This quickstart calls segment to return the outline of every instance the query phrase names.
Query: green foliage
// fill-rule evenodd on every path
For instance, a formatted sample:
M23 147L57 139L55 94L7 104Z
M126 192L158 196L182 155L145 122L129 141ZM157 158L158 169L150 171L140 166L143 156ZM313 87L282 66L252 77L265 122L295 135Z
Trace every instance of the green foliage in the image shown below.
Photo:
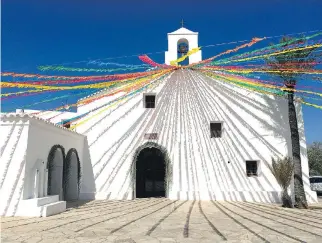
M274 73L268 73L270 74L279 76L283 81L285 86L292 88L296 85L297 80L302 73L295 72L296 69L308 70L306 69L311 69L315 66L312 64L316 59L313 54L316 47L310 47L306 49L302 49L296 50L298 48L294 48L294 45L300 44L304 44L308 41L304 37L295 39L287 36L285 36L279 41L282 45L284 42L283 49L278 50L275 48L272 49L276 51L281 51L282 53L268 57L266 60L268 66L268 70L277 70L280 72ZM288 68L288 71L284 70ZM294 70L293 72L289 70Z
M283 190L287 190L287 189L290 185L292 179L294 166L292 161L291 158L287 157L284 157L286 158L275 160L276 159L272 158L272 165L269 165L269 168L272 173Z
M286 157L282 159L278 159L277 161L272 158L272 164L268 166L270 170L276 179L283 191L282 194L282 198L283 206L286 207L292 208L293 206L292 201L289 195L288 194L287 190L291 183L293 175L294 167L294 165L290 157Z
M307 150L309 165L310 170L310 174L311 176L318 175L322 175L322 142L315 142L310 146L308 148L308 152Z

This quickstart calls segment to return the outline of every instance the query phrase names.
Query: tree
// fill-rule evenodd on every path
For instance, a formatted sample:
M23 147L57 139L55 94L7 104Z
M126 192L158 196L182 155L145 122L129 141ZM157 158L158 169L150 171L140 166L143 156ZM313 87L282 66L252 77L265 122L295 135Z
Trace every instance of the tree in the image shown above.
M313 68L315 59L312 54L316 47L313 47L291 50L295 45L307 43L305 37L296 39L285 36L280 41L280 43L284 52L280 52L275 55L273 55L266 59L266 63L268 64L268 70L275 70L275 73L269 72L269 74L278 76L283 82L286 89L284 90L288 99L288 113L291 136L292 154L292 160L294 164L294 181L295 205L299 208L308 208L307 202L304 189L302 175L302 170L300 152L300 143L297 118L294 102L294 92L299 77L302 73L294 71L300 69L305 70ZM276 50L277 47L271 47Z
M318 175L322 175L322 142L315 142L310 146L308 148L308 157L310 173L311 176Z
M272 160L272 165L269 165L269 168L272 173L276 179L283 191L282 194L282 199L283 207L293 208L293 204L291 198L288 193L288 187L290 186L293 175L293 173L294 165L290 157L286 157L283 159L278 159L276 162L273 157Z

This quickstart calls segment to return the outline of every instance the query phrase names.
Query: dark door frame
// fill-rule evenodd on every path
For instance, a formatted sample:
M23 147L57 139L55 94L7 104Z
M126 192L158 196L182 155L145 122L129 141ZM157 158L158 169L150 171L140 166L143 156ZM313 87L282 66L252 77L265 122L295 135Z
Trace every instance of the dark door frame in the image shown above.
M63 176L64 170L66 156L65 155L65 151L64 147L58 144L53 146L52 147L48 155L46 169L47 167L48 172L47 185L47 195L44 196L56 195L51 192L52 184L51 186L52 180L52 170L55 165L54 166L54 162L56 151L60 150L62 157L63 162L62 160L63 167L61 173L62 192L62 196L63 198L59 198L59 200L64 200L64 194L65 194L64 189L64 174Z
M146 148L154 148L159 150L162 154L164 159L165 167L165 181L164 179L165 185L165 197L168 198L169 196L169 191L171 190L172 184L172 165L166 149L162 146L154 142L147 142L141 146L135 151L132 163L131 170L132 177L133 199L137 198L136 197L136 164L139 156L142 151Z
M76 157L77 173L77 179L76 177L77 183L77 199L74 200L79 200L80 186L81 170L79 156L77 151L75 148L71 148L67 153L65 161L65 164L63 173L64 199L66 202L68 198L67 194L70 181L69 180L71 179L69 175L71 167L72 157L73 153Z

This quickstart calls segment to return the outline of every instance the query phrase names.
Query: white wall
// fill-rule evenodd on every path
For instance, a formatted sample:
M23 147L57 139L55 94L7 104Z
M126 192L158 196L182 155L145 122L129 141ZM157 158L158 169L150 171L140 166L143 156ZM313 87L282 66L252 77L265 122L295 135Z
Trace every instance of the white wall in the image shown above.
M31 125L29 131L28 148L27 159L26 171L26 175L32 175L38 168L41 172L41 181L44 182L44 172L47 166L47 160L49 153L51 149L54 145L61 145L65 150L65 156L71 148L75 148L77 150L81 165L83 160L84 141L85 137L84 136L68 130L64 129L36 120L32 120ZM26 178L24 191L23 196L24 199L28 199L33 198L33 188L34 176L27 176ZM41 161L45 163L40 163L39 166L35 166L36 161Z
M144 133L155 132L160 135L156 142L166 148L173 164L173 183L169 194L171 199L194 199L241 200L275 202L279 201L279 194L281 190L267 166L271 161L271 157L282 157L290 154L290 140L287 111L287 103L285 99L252 92L215 80L206 77L191 71L176 71L168 80L160 83L156 88L144 91L157 93L157 104L155 109L143 109L143 92L121 103L78 127L78 132L87 134L88 138L89 153L88 157L92 163L95 185L85 186L86 190L81 190L82 198L132 199L134 194L131 179L131 165L135 151L140 146L147 142L144 138ZM209 121L224 121L224 132L222 138L210 138ZM247 178L245 160L260 160L260 173L258 177ZM302 146L303 172L307 174L307 163L304 136L302 131ZM313 195L307 199L313 201L317 198ZM304 180L308 190L308 180Z
M99 107L103 105L105 105L111 101L115 99L120 97L125 94L125 92L121 92L114 95L101 98L94 101L88 104L79 106L77 107L78 113L77 115L86 113L87 112L91 111L97 107Z
M80 199L134 199L132 172L133 157L138 148L149 140L144 139L144 133L158 132L158 140L154 141L166 149L171 160L173 171L172 183L169 193L170 199L192 199L241 200L271 202L279 201L280 188L266 165L271 162L271 157L282 157L291 154L290 134L286 99L253 92L212 79L193 71L181 70L173 73L163 81L157 81L154 86L127 99L108 109L76 128L87 137L36 119L26 118L14 118L1 121L1 133L5 139L0 140L1 150L0 177L2 185L0 214L14 215L21 199L33 198L33 184L35 168L44 171L50 149L53 145L60 144L65 148L66 155L70 148L76 148L80 159L82 171L80 195ZM307 155L301 106L297 105L301 143L301 154L305 187L309 202L316 201L316 195L309 188ZM222 138L210 138L209 121L224 121L224 130ZM260 173L258 177L247 177L245 163L248 159L260 161ZM156 109L143 109L143 93L157 93ZM82 107L83 112L93 109L93 104ZM119 98L124 93L109 97L109 101ZM105 107L91 114L91 116L101 112ZM99 100L96 104L103 103Z
M47 159L52 146L59 144L65 148L66 155L69 149L74 148L78 151L79 158L82 166L82 162L85 137L82 135L53 125L38 119L30 118L27 116L21 117L13 115L13 117L2 119L1 124L1 133L7 139L1 140L1 150L3 153L1 157L0 172L2 185L1 190L1 206L0 211L1 215L12 216L19 210L19 202L24 199L34 198L34 183L36 170L38 169L40 173L39 178L40 180L39 197L43 197L45 190L45 171L47 163Z
M0 138L1 147L0 172L1 192L0 215L11 215L17 209L19 201L20 200L24 184L24 175L25 169L27 148L27 144L29 125L29 120L18 120L14 121L6 120L1 119L0 128L1 140Z
M296 103L296 107L298 123L301 151L301 158L303 181L307 199L311 202L317 202L317 196L316 192L311 190L310 186L309 175L309 166L307 153L307 149L304 126L304 122L302 110L302 107L300 103ZM288 155L291 156L291 153Z

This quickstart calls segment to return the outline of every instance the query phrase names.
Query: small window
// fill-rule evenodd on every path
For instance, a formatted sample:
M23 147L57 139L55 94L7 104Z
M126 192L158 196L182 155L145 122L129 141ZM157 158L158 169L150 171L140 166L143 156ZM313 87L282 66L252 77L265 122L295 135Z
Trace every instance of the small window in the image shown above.
M258 161L253 160L250 160L246 161L246 172L248 177L253 176L258 176Z
M222 122L211 122L210 124L210 128L211 138L216 137L214 138L222 137L222 124L223 126Z
M70 121L68 120L62 120L62 126L66 128L70 128Z
M144 107L147 108L155 108L155 104L156 96L155 94L144 94Z

